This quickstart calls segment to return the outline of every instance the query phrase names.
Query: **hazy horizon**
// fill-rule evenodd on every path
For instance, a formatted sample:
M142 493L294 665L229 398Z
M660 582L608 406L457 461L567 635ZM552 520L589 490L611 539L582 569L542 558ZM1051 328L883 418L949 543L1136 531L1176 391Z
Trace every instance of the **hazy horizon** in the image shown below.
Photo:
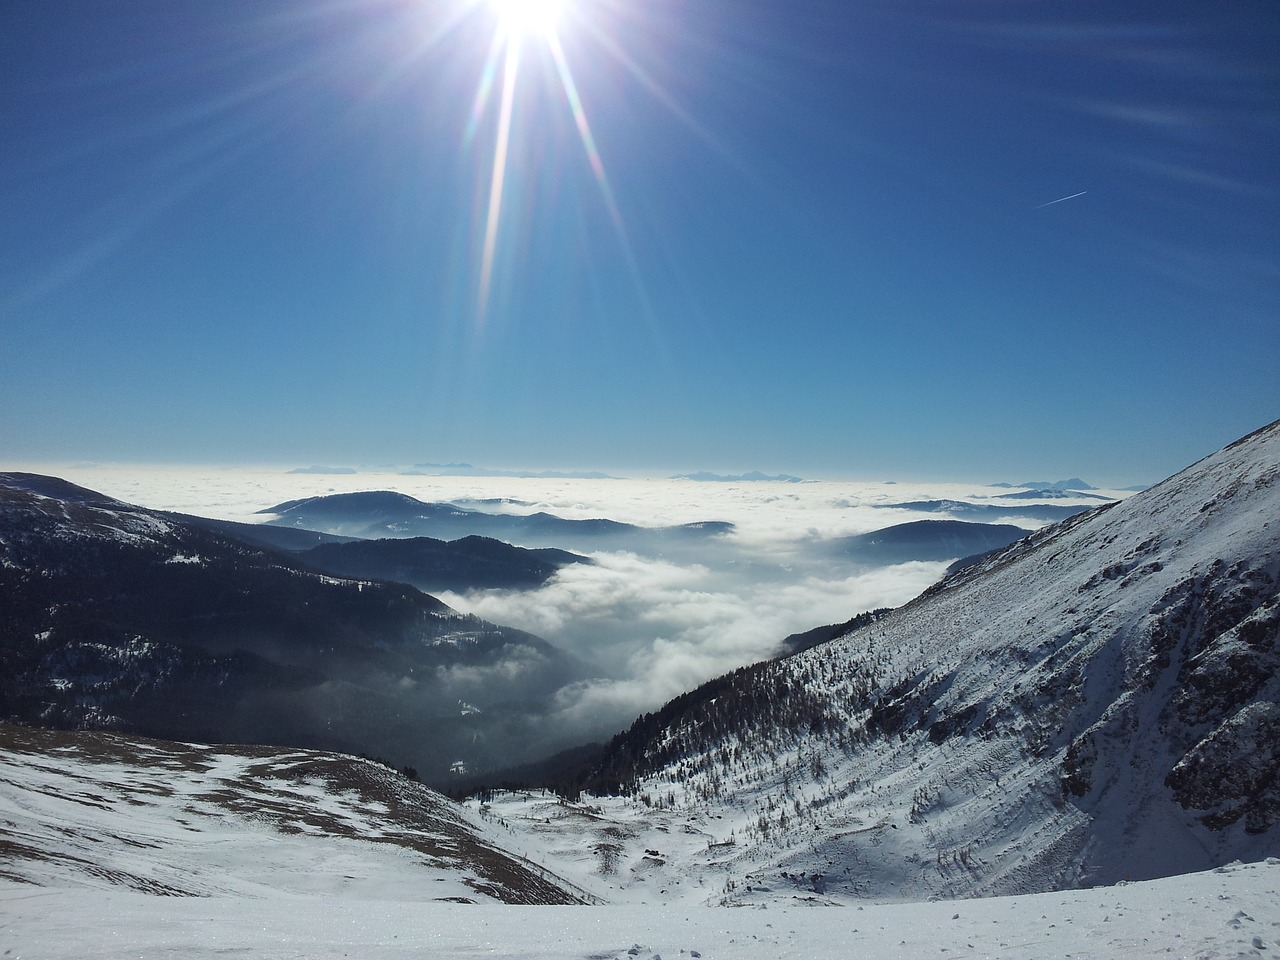
M1049 484L1078 478L1098 490L1123 492L1150 486L1192 463L1194 459L1163 474L1117 476L1103 467L1093 471L1081 469L1056 472L1046 469L1013 467L1003 475L942 471L924 474L893 470L838 473L805 473L783 467L765 469L751 464L715 467L703 464L661 466L646 468L618 468L574 463L556 466L519 464L499 465L473 461L407 461L398 463L349 461L313 462L226 459L188 460L85 458L42 458L6 457L0 451L0 469L56 475L100 471L126 473L140 471L248 471L274 475L310 476L315 478L360 476L373 481L380 477L416 477L450 479L534 480L541 479L626 480L687 480L692 483L764 483L943 484L956 483L974 486ZM435 469L445 467L472 468L468 471ZM697 475L712 475L717 479L699 479Z

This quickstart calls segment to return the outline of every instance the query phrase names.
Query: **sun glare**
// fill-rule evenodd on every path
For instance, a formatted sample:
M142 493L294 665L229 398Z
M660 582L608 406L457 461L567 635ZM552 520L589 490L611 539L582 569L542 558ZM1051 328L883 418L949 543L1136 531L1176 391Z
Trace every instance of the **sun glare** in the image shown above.
M564 0L490 0L501 30L509 40L551 36L554 32L564 4Z
M485 111L501 65L501 75L497 124L480 265L478 320L483 325L493 281L498 235L502 219L503 198L508 171L510 137L514 116L515 94L525 41L535 41L544 45L553 63L585 152L611 218L621 234L621 220L577 88L558 35L559 22L566 0L487 0L496 21L496 32L476 96L469 130Z
M623 221L571 67L560 37L565 28L584 29L593 36L602 35L577 0L468 0L487 9L495 27L475 95L466 134L468 141L496 104L495 137L478 256L479 275L476 318L477 326L484 326L499 258L499 239L504 217L504 200L508 181L528 175L529 159L512 150L512 133L520 111L568 108L591 173L634 278L639 277ZM523 63L535 60L544 68L549 64L563 96L563 104L538 103L535 98L523 98L517 111L517 89L524 72ZM620 59L634 74L639 72L610 43L604 49Z

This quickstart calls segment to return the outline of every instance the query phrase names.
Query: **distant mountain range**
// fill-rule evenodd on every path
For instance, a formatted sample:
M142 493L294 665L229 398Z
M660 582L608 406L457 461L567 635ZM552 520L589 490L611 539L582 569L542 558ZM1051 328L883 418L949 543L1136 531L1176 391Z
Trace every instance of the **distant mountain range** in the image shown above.
M642 551L702 541L732 532L734 524L720 520L661 527L644 527L606 519L566 519L542 511L529 515L494 514L445 503L428 503L390 490L327 495L284 502L259 512L272 515L271 524L323 531L332 534L370 539L420 537L450 540L471 536L487 537L528 547L556 547L582 551L630 549Z
M444 780L455 760L481 770L527 756L537 737L522 717L565 684L593 675L587 666L533 635L459 614L411 586L322 575L292 555L249 545L216 522L213 527L132 506L53 477L0 473L0 685L0 718L64 727L98 727L185 739L287 744L383 755L418 768L426 779ZM464 544L477 557L502 553L502 545ZM321 557L338 565L356 561ZM459 700L481 708L461 710Z
M1053 481L1030 481L1012 484L1007 482L995 483L991 486L1010 488L1014 487L1021 488L1029 488L1039 490L1064 490L1089 491L1098 489L1077 477L1065 480Z
M734 475L723 475L704 471L695 473L675 475L669 479L703 482L771 482L804 483L804 478L783 474L769 476L757 471Z
M310 568L340 576L408 583L426 592L441 591L463 592L478 589L527 589L542 585L567 563L591 564L588 558L555 548L525 549L486 537L468 536L451 542L422 537L370 540L270 524L252 524L167 513L170 517L267 549L287 551Z
M406 476L489 477L501 477L535 479L618 479L606 473L595 471L515 471L478 467L465 463L438 464L434 463L418 463L404 470L394 466L371 466L363 468L372 473L390 471ZM301 475L354 475L360 473L362 469L346 466L313 465L290 469L285 473Z
M350 467L340 467L316 465L296 468L286 471L288 475L353 475L358 473L357 469Z
M179 513L162 512L163 516L180 523L191 524L233 539L269 550L280 550L292 553L307 550L320 544L357 542L363 538L333 535L312 530L259 523L248 523L201 517Z
M605 480L617 478L605 473L596 471L515 471L478 467L465 463L436 464L432 463L419 463L400 473L409 476L497 477L536 479L590 479Z
M424 591L450 591L459 593L475 589L526 589L542 585L567 564L592 564L590 559L555 548L525 549L486 537L470 536L448 542L425 537L373 540L321 544L295 554L299 560L312 568L335 575L386 580L410 584Z
M869 533L832 539L824 542L833 554L871 565L886 565L915 561L933 561L963 558L1004 547L1028 535L1028 531L1018 526L976 523L954 520L921 520L894 525Z
M877 504L881 508L894 508L936 514L945 514L953 518L972 518L978 520L991 520L1021 518L1045 522L1058 521L1093 508L1088 506L1031 503L1015 506L988 504L978 504L946 499Z
M1109 502L1112 498L1096 494L1087 493L1074 489L1042 488L1036 488L1019 492L997 495L997 499L1045 500L1056 499L1085 499Z

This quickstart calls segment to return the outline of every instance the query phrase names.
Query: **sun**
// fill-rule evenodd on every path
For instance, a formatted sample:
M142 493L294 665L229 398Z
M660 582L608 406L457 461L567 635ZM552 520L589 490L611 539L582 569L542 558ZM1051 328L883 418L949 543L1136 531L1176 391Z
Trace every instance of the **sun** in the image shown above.
M539 50L543 65L550 64L569 111L601 198L629 263L633 263L630 242L566 52L561 42L561 30L590 27L583 0L468 0L486 8L495 27L477 89L468 126L468 141L492 102L497 100L497 117L482 242L479 254L479 277L476 318L478 327L484 324L493 282L508 174L519 178L525 159L510 150L522 62ZM595 36L601 32L592 27L588 32ZM527 97L523 105L527 109L531 104Z
M489 0L489 4L497 19L500 30L509 41L553 36L566 0Z
M526 41L544 47L552 62L582 144L615 228L621 231L621 219L574 78L559 37L559 21L568 0L486 0L496 22L495 33L472 112L472 126L484 111L498 73L498 63L502 64L497 124L480 266L478 321L483 324L492 283L507 170L517 82Z

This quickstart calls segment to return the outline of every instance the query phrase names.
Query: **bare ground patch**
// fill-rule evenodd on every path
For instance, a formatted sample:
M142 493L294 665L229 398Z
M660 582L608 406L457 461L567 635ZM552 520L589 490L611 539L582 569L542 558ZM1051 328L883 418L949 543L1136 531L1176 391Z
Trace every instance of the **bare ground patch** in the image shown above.
M183 795L186 817L171 818L186 831L198 832L200 817L224 815L249 820L284 834L318 836L393 846L417 856L428 867L456 870L460 880L480 894L512 904L569 904L590 902L592 898L539 866L494 847L477 834L471 824L446 798L376 763L336 754L251 745L182 744L102 732L69 732L0 724L0 762L7 758L17 769L38 770L47 783L75 783L74 789L22 782L20 771L7 780L12 789L26 789L127 818L129 808ZM0 823L0 849L7 864L23 859L55 861L67 868L145 892L175 895L185 891L66 851L52 852L19 840L8 826ZM128 847L161 849L159 844L128 834L127 829L106 834ZM80 849L102 839L73 830Z

